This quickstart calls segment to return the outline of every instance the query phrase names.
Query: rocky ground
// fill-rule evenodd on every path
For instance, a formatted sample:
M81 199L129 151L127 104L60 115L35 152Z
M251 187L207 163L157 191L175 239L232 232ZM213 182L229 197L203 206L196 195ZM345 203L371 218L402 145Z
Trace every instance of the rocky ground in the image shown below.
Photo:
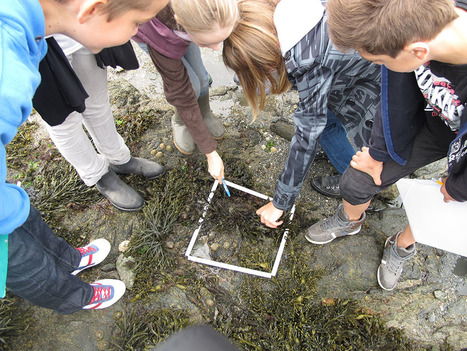
M358 304L357 315L351 327L342 327L334 334L375 324L362 322L379 317L388 331L401 330L407 341L403 349L460 350L467 346L467 260L457 255L421 245L414 260L406 266L397 290L388 293L380 289L376 280L376 270L379 264L385 239L405 226L407 222L404 210L397 206L396 193L389 192L375 200L361 233L323 246L310 245L302 236L303 229L321 219L332 215L339 201L322 196L311 189L309 179L316 174L330 174L335 171L327 160L317 161L308 176L297 204L297 212L276 279L248 278L243 274L187 261L185 252L192 234L196 228L211 184L203 155L183 156L174 149L171 139L170 117L173 111L163 98L160 78L146 55L136 46L142 68L133 72L113 71L109 73L111 100L117 124L124 123L125 116L156 113L157 118L150 128L132 129L138 136L125 135L134 155L155 159L166 166L170 174L190 175L184 183L187 187L201 186L192 190L198 200L182 209L160 243L172 263L155 266L149 270L158 273L157 278L148 278L145 291L135 275L141 250L123 254L119 251L119 244L143 232L148 213L123 213L113 208L94 191L89 194L94 200L88 203L69 201L59 224L60 228L81 235L82 241L105 236L112 244L111 254L101 266L82 273L81 278L89 282L101 278L120 278L126 282L129 290L117 304L105 310L79 312L72 315L59 315L19 299L19 310L31 316L29 328L18 336L9 339L8 344L11 350L70 350L143 349L147 334L161 338L186 324L209 323L225 334L242 349L259 350L298 350L313 349L311 339L327 328L331 322L344 318L344 312L321 322L310 334L284 329L284 342L249 342L235 323L240 319L245 325L242 330L253 328L259 332L267 324L272 335L280 317L270 311L264 322L240 316L260 316L256 302L246 299L259 285L267 290L263 299L276 296L273 286L289 293L298 292L286 302L272 299L272 303L285 304L284 319L288 310L303 311L314 303L329 309L348 306L346 300ZM241 92L232 81L232 74L223 67L218 55L205 50L206 64L213 78L213 85L210 92L212 109L223 121L228 133L218 146L226 165L226 180L244 181L244 185L264 194L271 195L285 158L293 129L290 116L298 97L293 93L268 98L266 110L252 124L250 111ZM251 263L254 269L270 270L270 263L265 263L279 243L272 235L262 241L243 240L238 234L203 232L195 249L213 259L222 260L237 257L237 263ZM158 183L130 178L129 181L148 199L147 210L156 207L151 201ZM444 172L444 165L439 163L418 173L414 177L431 178ZM348 350L356 348L343 339L334 344L323 342L322 349ZM156 313L159 321L148 330L143 328L137 316L143 315L147 316ZM402 348L388 341L385 345L368 344L360 349L391 350ZM50 143L39 127L33 140L38 149ZM375 328L363 337L368 339L382 330ZM252 252L251 243L266 250ZM297 318L293 317L283 325L292 325ZM160 309L172 311L167 316L160 313ZM309 316L293 327L299 329ZM223 196L222 189L217 189L216 196ZM257 314L248 314L252 308Z

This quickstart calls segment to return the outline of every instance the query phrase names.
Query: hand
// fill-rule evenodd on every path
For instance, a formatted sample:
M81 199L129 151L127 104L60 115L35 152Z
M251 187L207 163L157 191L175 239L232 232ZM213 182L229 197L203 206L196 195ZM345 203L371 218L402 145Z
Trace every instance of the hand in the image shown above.
M272 202L271 202L256 211L256 214L260 216L261 220L261 223L265 224L268 227L272 228L276 228L284 222L282 221L278 221L278 219L282 216L284 211L280 210L276 208L275 207Z
M217 180L221 184L222 184L222 180L224 177L224 166L223 162L221 158L218 154L217 151L214 151L206 155L208 164L208 171L213 178Z
M457 201L449 195L447 191L445 186L447 178L446 176L442 181L443 185L441 186L440 191L443 194L444 198L444 202L447 203L451 201Z
M381 179L381 175L383 168L383 162L377 161L373 159L369 153L369 147L363 147L361 151L357 151L355 155L352 158L350 165L354 168L370 175L373 179L376 185L381 185L382 183Z

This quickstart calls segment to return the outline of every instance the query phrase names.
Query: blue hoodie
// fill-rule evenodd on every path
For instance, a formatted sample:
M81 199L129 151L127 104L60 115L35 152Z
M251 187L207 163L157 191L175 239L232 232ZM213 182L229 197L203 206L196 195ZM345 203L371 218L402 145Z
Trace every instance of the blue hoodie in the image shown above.
M0 234L9 234L23 223L29 215L29 199L24 190L15 185L6 183L6 162L5 145L9 143L17 133L17 129L30 115L32 108L32 98L40 80L38 69L39 63L46 53L47 48L44 40L45 30L44 14L38 0L2 0L0 7L0 43L1 47L0 66L0 137L1 141L0 156Z
M40 82L40 75L38 71L39 63L45 55L47 48L44 38L45 32L45 21L42 8L38 0L1 0L0 7L0 137L1 141L0 152L0 296L4 291L8 256L7 235L11 234L16 228L22 225L29 215L30 205L29 199L25 191L16 185L6 183L6 175L7 171L5 146L11 141L16 134L18 128L30 115L32 108L32 98L36 89Z

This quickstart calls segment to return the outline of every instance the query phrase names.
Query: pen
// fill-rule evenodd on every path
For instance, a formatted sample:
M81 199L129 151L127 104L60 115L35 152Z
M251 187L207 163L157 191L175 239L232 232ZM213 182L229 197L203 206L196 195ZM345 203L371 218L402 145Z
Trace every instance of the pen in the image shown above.
M228 188L226 184L224 179L222 179L222 183L226 193L229 197L231 196Z

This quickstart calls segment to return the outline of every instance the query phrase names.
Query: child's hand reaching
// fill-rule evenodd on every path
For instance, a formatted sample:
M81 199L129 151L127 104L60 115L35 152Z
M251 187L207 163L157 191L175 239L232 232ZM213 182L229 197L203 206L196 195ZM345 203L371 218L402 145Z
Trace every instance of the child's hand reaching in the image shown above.
M369 153L369 147L363 147L361 151L357 151L355 155L352 158L350 165L354 168L370 175L373 179L376 185L382 185L381 179L381 175L383 168L383 162L377 161L373 159Z
M214 151L206 155L208 164L208 171L213 178L217 180L221 184L224 177L224 165L222 159L218 154L217 151Z
M269 202L268 204L262 207L256 211L256 214L260 216L261 220L262 223L271 228L276 228L281 225L284 221L279 221L279 219L282 215L284 211L277 209L273 204L273 202Z

